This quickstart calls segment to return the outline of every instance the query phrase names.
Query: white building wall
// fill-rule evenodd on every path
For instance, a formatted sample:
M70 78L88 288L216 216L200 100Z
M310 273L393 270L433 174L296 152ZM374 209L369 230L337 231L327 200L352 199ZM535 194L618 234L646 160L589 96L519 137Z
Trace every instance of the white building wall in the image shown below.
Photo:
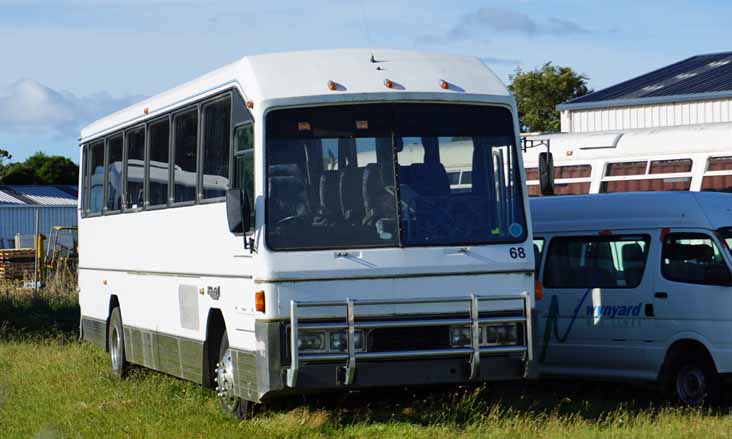
M680 126L713 123L732 122L732 99L696 101L662 104L604 108L585 110L562 110L561 115L561 131L569 133L583 133L647 128Z

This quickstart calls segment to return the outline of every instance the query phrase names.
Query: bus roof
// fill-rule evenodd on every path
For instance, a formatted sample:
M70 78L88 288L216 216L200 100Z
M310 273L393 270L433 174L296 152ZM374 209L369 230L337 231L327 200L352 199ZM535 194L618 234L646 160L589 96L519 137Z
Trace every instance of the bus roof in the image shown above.
M428 93L474 94L509 97L508 90L498 77L476 57L383 49L339 49L266 54L247 57L103 118L83 128L80 135L82 142L120 127L152 118L171 109L216 93L236 85L245 93L244 98L256 106L264 101L272 99L327 95L331 97L367 93ZM328 90L328 81L334 81L338 86L336 91ZM447 90L440 88L440 80L447 81L451 86ZM390 90L383 84L386 79L393 81L394 87Z
M732 123L717 123L671 127L636 129L632 130L591 133L561 133L532 135L527 138L534 140L549 140L551 150L557 161L560 157L563 162L580 162L593 159L603 159L629 161L634 157L648 157L678 154L710 153L729 154L732 143ZM533 148L526 151L523 158L528 165L538 163L538 155L545 148Z
M732 194L712 192L638 192L568 196L538 197L530 199L534 233L538 235L549 232L570 232L654 228L677 227L691 227L716 230L722 227L732 227Z

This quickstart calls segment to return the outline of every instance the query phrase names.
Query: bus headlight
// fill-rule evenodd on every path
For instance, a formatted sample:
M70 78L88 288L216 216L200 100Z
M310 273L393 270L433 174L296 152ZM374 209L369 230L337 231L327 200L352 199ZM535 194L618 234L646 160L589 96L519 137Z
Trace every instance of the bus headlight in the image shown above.
M491 325L482 327L483 332L481 344L486 345L514 345L518 344L518 326L515 324L511 324L507 325Z
M325 332L304 332L299 334L298 335L298 349L302 351L321 351L325 349Z
M472 332L470 327L460 326L454 326L450 328L450 342L451 346L455 347L470 346L472 343Z
M348 332L344 331L340 331L338 332L330 332L330 350L335 351L348 351ZM354 334L354 344L356 350L363 350L363 331L357 330Z

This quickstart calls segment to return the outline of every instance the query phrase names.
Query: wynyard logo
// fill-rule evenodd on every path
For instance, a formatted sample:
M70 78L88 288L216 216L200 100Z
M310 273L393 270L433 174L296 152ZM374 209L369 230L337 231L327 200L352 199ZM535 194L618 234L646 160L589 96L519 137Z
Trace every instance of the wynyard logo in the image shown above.
M632 316L635 317L640 316L642 304L641 302L636 305L622 305L618 306L610 305L586 306L586 316L611 318Z

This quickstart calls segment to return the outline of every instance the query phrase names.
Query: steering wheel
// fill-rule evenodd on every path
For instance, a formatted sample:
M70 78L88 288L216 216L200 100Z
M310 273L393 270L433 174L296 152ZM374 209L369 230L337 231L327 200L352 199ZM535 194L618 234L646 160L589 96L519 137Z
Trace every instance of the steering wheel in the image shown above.
M275 226L281 227L287 224L292 223L298 220L302 221L303 217L299 215L291 215L293 216L288 216L278 220L275 222Z

